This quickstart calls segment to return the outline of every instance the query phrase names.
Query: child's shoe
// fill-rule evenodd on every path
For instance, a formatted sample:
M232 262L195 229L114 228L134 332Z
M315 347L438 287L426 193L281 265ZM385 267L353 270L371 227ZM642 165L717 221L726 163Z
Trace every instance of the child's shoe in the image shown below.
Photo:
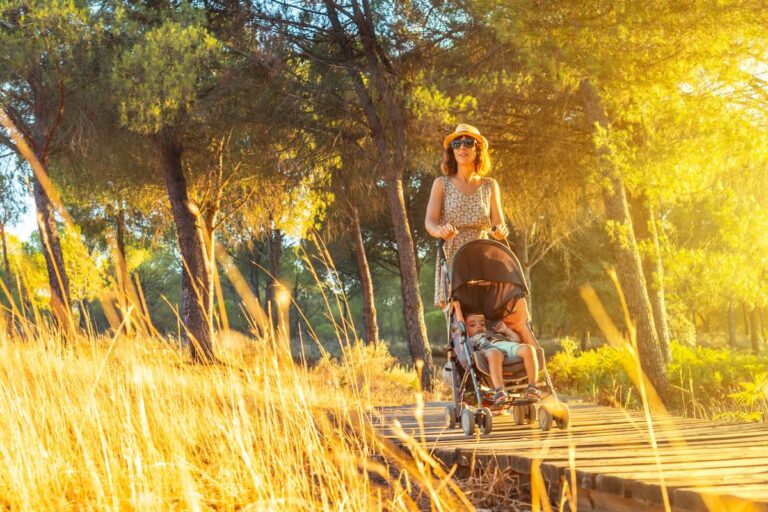
M526 397L530 400L535 402L541 400L541 392L539 388L534 384L529 384L526 390Z
M496 388L494 394L491 398L495 406L501 406L505 404L509 398L508 394L504 388Z

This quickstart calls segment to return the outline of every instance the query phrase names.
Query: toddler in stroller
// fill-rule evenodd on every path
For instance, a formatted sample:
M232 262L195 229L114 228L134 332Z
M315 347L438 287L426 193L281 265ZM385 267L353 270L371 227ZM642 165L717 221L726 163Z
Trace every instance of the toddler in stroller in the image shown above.
M503 406L509 399L509 395L506 390L503 375L503 367L504 363L510 364L522 361L524 365L528 385L524 397L532 402L538 401L542 394L536 384L538 369L537 359L533 347L515 340L518 335L501 321L491 323L491 332L487 331L486 319L483 314L471 313L466 315L466 328L470 343L475 351L483 351L488 364L490 378L494 387L494 394L491 398L494 406Z

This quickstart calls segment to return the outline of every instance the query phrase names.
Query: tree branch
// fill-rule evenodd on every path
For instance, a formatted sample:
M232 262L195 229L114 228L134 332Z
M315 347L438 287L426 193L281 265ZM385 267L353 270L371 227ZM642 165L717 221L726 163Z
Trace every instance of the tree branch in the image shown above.
M14 153L20 156L20 153L18 149L11 139L4 134L0 133L0 144L1 144L9 149ZM2 155L3 158L8 155Z
M51 55L55 65L58 87L59 98L54 121L50 127L46 137L45 145L41 154L43 155L47 155L53 138L56 131L62 123L63 117L65 92L64 85L64 80L59 59L55 57L55 53L51 51L48 38L44 37L45 44L48 48L49 55Z
M26 125L22 121L21 115L19 113L12 105L7 104L3 109L6 115L12 122L17 132L19 132L24 140L35 149L35 142L30 133Z
M548 244L540 251L532 257L529 261L529 268L532 268L544 258L544 256L554 248L560 244L563 240L568 238L572 235L581 230L585 229L586 225L587 224L583 224L563 234Z
M246 204L249 199L253 196L258 188L256 183L250 190L243 199L232 208L227 214L222 216L219 220L213 227L214 230L223 224L229 219Z

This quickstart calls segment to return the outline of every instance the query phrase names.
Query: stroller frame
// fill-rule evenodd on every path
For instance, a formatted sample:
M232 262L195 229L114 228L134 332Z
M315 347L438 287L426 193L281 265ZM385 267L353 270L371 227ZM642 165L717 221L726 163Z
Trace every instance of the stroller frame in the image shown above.
M481 388L489 380L487 368L480 368L478 362L484 362L484 355L471 346L464 319L460 297L469 298L474 311L482 311L486 317L499 320L514 310L517 301L529 295L529 289L521 270L521 265L509 247L495 241L482 239L466 243L455 253L449 269L442 239L438 243L438 263L449 280L444 280L446 303L444 310L447 325L448 355L447 369L451 374L453 402L445 408L446 427L453 429L460 424L465 435L472 436L478 428L482 434L490 434L493 429L493 413ZM520 363L503 366L518 369L509 379L504 377L504 386L511 398L498 412L510 409L516 424L531 424L536 417L542 431L548 431L555 424L562 429L568 428L570 421L569 409L558 398L547 369L543 350L533 334L531 321L527 317L526 325L534 342L535 355L540 364L536 381L543 393L538 405L522 395L527 383L525 374L519 375ZM490 261L481 257L491 254ZM464 368L460 357L463 352ZM539 376L543 374L544 380L540 381ZM453 332L454 326L459 332ZM498 282L488 279L495 278Z

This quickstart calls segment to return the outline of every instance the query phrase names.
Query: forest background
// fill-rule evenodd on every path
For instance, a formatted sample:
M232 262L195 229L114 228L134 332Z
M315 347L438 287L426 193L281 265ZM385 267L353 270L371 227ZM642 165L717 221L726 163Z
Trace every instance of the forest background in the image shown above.
M461 122L470 122L487 136L515 252L529 278L534 329L541 340L576 339L583 350L605 341L582 296L588 283L624 332L634 333L647 375L662 390L672 342L764 351L768 321L768 182L766 122L768 75L765 14L759 2L593 2L411 1L289 2L1 0L0 5L0 104L2 108L0 210L4 319L10 327L41 312L67 331L146 333L192 340L192 356L203 361L215 354L217 333L232 329L258 338L264 334L252 314L271 314L280 300L292 300L288 321L296 357L341 352L340 339L385 340L402 362L425 361L424 387L445 342L445 319L432 305L436 243L422 227L427 199L442 158L442 138ZM32 194L39 229L24 241L8 233L24 214L25 194ZM623 299L632 321L624 322ZM612 274L624 294L620 301Z

